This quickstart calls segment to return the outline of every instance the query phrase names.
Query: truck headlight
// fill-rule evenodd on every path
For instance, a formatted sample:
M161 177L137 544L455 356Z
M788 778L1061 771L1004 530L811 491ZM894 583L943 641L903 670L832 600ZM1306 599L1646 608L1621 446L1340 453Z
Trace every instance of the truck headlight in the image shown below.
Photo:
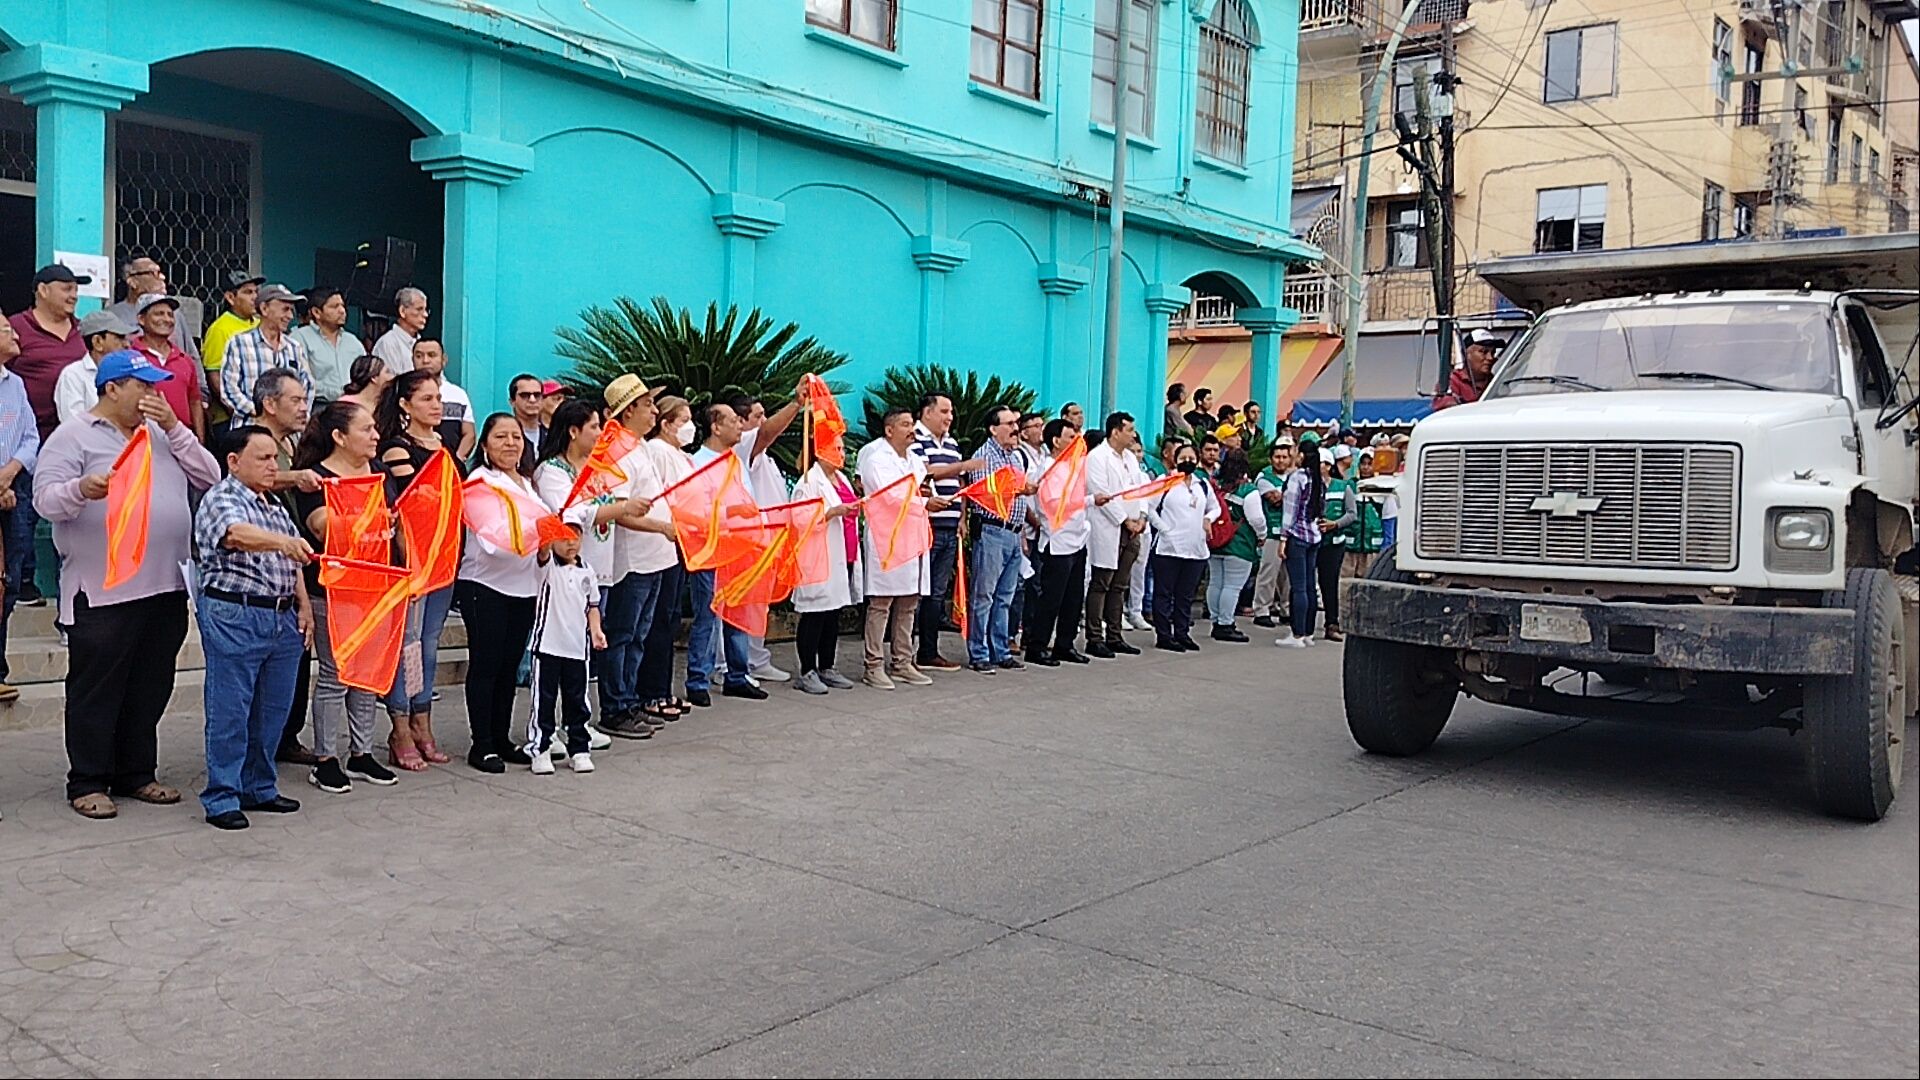
M1770 512L1766 561L1767 570L1786 573L1827 573L1833 569L1833 519L1830 511L1822 509L1776 508Z

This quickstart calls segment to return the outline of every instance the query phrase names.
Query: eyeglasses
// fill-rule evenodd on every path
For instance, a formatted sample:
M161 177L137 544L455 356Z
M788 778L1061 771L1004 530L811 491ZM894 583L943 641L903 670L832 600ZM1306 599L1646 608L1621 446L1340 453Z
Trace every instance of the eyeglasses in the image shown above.
M528 401L539 400L544 396L541 392L537 391L531 392L518 392L514 395L516 399Z

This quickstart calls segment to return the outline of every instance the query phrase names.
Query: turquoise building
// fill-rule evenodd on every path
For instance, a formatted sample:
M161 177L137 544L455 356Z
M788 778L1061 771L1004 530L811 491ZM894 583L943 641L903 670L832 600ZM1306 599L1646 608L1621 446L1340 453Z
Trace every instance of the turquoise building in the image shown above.
M929 360L1018 378L1050 403L1098 401L1105 303L1115 0L0 0L0 307L23 307L27 274L57 251L157 257L177 290L216 304L223 271L244 264L297 287L324 275L327 254L391 236L415 245L412 281L426 289L458 375L481 408L503 405L508 374L555 370L554 329L617 294L759 307L852 356L845 380L861 386L890 365ZM1299 0L1128 0L1133 38L1120 406L1156 417L1165 381L1168 321L1197 290L1230 299L1254 339L1253 396L1274 404L1281 333L1296 317L1279 303L1286 268L1315 254L1288 231Z

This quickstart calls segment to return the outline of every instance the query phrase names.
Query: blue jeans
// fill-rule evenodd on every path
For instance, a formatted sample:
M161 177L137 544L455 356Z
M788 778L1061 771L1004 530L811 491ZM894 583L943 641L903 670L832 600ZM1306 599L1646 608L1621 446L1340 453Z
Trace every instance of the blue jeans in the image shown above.
M1234 625L1239 596L1254 568L1253 563L1235 556L1215 553L1208 558L1209 576L1206 598L1208 613L1214 625L1230 627Z
M662 584L663 573L629 573L610 588L602 615L603 629L609 646L600 653L599 692L602 718L609 721L640 706L638 683L645 644Z
M717 633L721 637L725 653L727 685L746 685L750 639L744 631L721 620L711 607L715 584L715 571L689 572L685 578L692 608L692 621L689 632L686 686L689 691L709 691L716 658L715 638Z
M1317 615L1317 595L1315 583L1318 544L1310 544L1288 537L1286 561L1290 587L1290 628L1294 636L1304 638L1312 635Z
M199 625L206 662L204 682L205 743L208 783L200 798L207 815L213 815L272 800L278 795L273 757L290 709L304 647L295 612L257 608L201 596L198 604Z
M446 619L453 604L453 585L412 601L409 608L405 641L407 647L419 642L422 680L420 692L410 695L406 691L406 675L404 655L393 686L383 700L389 712L396 714L425 714L430 712L436 673L437 653Z
M4 596L0 601L0 682L6 682L10 675L10 668L6 658L7 640L7 626L15 607L16 595L24 586L27 580L29 558L33 551L37 518L31 502L32 476L23 470L15 479L12 485L17 501L14 509L0 513L0 537L4 537L6 582Z
M1010 657L1009 624L1012 601L1021 581L1020 574L1023 558L1018 534L1001 528L983 527L973 543L969 599L970 630L968 644L969 658L971 663L997 663Z
M930 584L929 593L920 599L916 617L916 632L918 637L917 658L920 663L927 664L939 659L939 634L948 614L954 581L958 548L958 524L956 520L934 520L929 562Z

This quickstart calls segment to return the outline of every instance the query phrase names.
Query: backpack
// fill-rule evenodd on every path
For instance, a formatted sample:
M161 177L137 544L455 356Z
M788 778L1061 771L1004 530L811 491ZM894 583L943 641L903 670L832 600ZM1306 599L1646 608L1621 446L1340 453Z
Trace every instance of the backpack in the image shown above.
M1210 525L1207 538L1210 550L1220 551L1231 543L1239 530L1242 521L1236 519L1232 505L1222 491L1217 485L1209 484L1220 510L1218 518Z

